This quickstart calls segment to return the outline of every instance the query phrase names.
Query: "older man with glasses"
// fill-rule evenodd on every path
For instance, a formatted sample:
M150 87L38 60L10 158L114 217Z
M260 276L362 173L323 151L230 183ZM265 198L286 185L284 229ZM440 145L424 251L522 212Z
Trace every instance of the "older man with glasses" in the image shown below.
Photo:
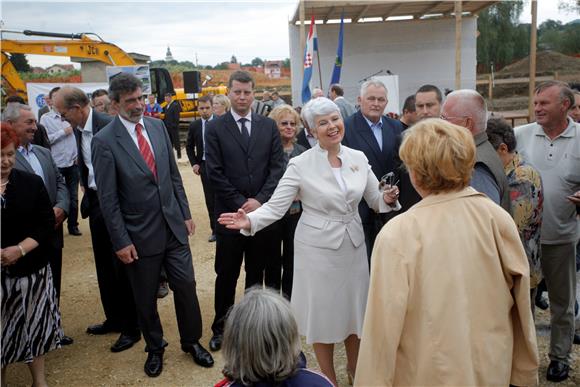
M483 193L499 205L509 212L510 208L509 188L502 162L488 139L486 132L487 116L487 108L484 98L474 90L463 89L450 93L443 104L440 118L457 125L467 128L473 135L476 146L476 161L470 185L478 191Z

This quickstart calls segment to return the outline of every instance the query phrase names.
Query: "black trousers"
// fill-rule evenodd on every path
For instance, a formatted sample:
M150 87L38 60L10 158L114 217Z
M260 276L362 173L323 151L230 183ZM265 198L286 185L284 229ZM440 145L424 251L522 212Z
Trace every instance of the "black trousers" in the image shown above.
M63 168L59 168L60 173L63 175L70 198L70 203L68 211L68 217L67 222L68 230L70 231L78 226L78 200L79 178L79 169L76 164L69 167Z
M215 200L214 191L210 182L206 169L205 163L203 160L200 166L201 179L204 195L206 206L208 212L210 227L212 231L212 234L215 234L215 224L216 220L214 206L215 208Z
M88 189L85 194L89 196L89 222L99 289L102 304L107 324L114 328L128 334L134 334L138 329L136 308L124 265L118 258L113 250L108 231L103 218L95 190Z
M213 334L223 334L225 319L229 310L234 305L237 281L239 277L242 262L244 262L246 276L245 290L255 285L263 286L265 264L266 260L273 259L280 256L280 247L276 222L249 238L238 233L234 234L216 233L216 250L215 271L217 275L215 285L215 297L214 301L215 317L212 326Z
M295 214L288 214L278 221L278 243L281 247L280 254L272 259L267 259L265 265L265 285L277 290L282 289L282 293L288 300L291 298L293 277L294 249L294 240L295 230L301 214L300 212Z
M179 134L179 126L175 127L171 128L167 127L168 133L173 146L177 153L177 157L181 159L181 146Z
M146 351L153 352L162 352L167 344L163 338L163 331L157 308L157 293L161 269L163 267L167 275L169 285L174 294L174 303L182 347L187 347L198 342L202 335L202 321L199 303L196 293L196 285L190 248L188 244L182 244L176 239L168 227L159 237L160 243L166 244L163 253L151 256L140 256L138 260L126 266L128 276L135 299L139 323L147 345Z

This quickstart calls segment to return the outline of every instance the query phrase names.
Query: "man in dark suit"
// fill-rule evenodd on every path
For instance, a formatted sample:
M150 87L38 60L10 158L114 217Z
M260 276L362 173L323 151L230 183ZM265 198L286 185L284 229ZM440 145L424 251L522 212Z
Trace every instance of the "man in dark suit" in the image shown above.
M97 189L91 157L91 142L94 135L111 121L111 117L105 114L94 111L85 92L77 88L71 87L62 87L54 96L54 107L67 122L74 128L78 149L78 156L77 163L79 167L81 184L84 189L84 195L81 202L80 211L83 218L89 218L93 251L101 300L106 319L103 323L87 327L87 333L95 335L101 335L113 332L122 332L111 348L111 352L119 352L129 348L140 339L134 302L122 265L118 261L113 251L109 235L105 225L97 193Z
M345 134L342 142L345 146L362 151L368 159L373 172L378 179L390 172L394 172L399 165L397 163L398 143L402 130L401 123L382 114L388 102L387 97L387 88L380 80L372 78L361 84L361 92L358 98L360 110L345 120ZM369 208L365 201L360 201L359 210L365 235L365 239L369 261L376 236L386 219Z
M160 120L143 116L144 107L141 80L130 74L122 73L111 81L109 91L113 106L118 113L111 123L94 136L92 144L92 159L101 207L116 255L124 263L136 303L139 323L147 345L148 356L144 368L146 374L152 378L162 373L164 349L167 345L157 310L157 293L161 268L164 267L174 294L175 306L182 350L191 353L195 362L204 367L213 367L213 358L199 343L202 333L202 318L198 300L188 236L193 234L195 226L191 218L186 195L165 127Z
M207 124L205 136L206 144L206 166L215 194L215 216L225 212L234 212L241 208L248 212L254 211L269 199L283 173L283 152L277 126L273 120L250 112L253 98L254 80L248 72L236 71L230 76L228 86L229 92L228 96L232 105L231 111ZM280 254L280 245L276 243L276 226L271 226L257 233L252 237L242 236L239 232L227 229L220 224L216 224L216 257L215 268L217 276L215 286L215 318L212 326L213 336L210 342L210 349L215 351L221 348L225 318L229 308L234 304L236 286L243 259L245 263L246 279L245 288L255 285L262 285L266 259Z
M202 178L201 180L212 233L207 241L212 242L216 242L215 229L214 198L214 193L208 177L205 162L205 155L204 151L205 147L205 129L208 122L213 119L212 108L212 100L211 96L203 96L198 99L198 111L200 114L200 119L193 121L189 127L186 149L188 157L194 173Z
M303 146L307 149L311 148L317 144L317 140L309 131L308 125L305 116L308 110L310 101L301 108L300 115L303 126L303 128L297 135L297 143Z
M168 132L172 143L177 153L178 160L181 158L181 147L179 133L180 112L181 110L179 102L173 99L173 94L167 93L165 97L166 106L163 108L164 116L163 121Z
M31 109L28 105L16 103L9 103L3 114L3 119L9 122L19 137L20 143L16 157L15 168L38 175L42 178L51 201L55 217L55 236L49 261L54 285L59 301L61 292L62 262L62 250L64 245L63 230L62 224L66 218L69 207L70 201L64 178L59 171L53 159L50 151L45 148L31 144L37 129L35 116ZM73 338L66 336L61 341L62 345L72 344Z

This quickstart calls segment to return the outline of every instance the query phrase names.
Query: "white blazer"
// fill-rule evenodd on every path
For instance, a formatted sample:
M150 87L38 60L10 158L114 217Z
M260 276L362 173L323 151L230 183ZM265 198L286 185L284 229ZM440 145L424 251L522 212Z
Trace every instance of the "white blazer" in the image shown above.
M370 207L379 212L388 212L402 208L397 201L393 208L384 202L382 192L378 187L379 183L372 170L364 153L341 145L338 157L342 160L341 173L346 186L346 193L341 189L334 175L325 150L318 145L291 159L286 170L270 200L255 211L248 214L251 224L250 232L240 231L245 235L252 235L284 216L294 199L298 198L302 202L303 211L296 229L295 239L308 245L338 250L347 233L355 247L359 247L365 240L361 221L358 211L358 203L364 198Z

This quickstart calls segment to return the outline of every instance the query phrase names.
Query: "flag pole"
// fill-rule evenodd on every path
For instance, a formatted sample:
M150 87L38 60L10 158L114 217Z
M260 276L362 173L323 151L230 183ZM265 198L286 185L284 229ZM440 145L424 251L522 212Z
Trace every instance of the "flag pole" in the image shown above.
M319 86L322 90L322 83L321 68L319 52L320 50L320 42L317 37L318 42L317 47L316 53L317 55L317 59L319 78L319 82L320 84ZM315 17L314 19L314 24L315 22Z

